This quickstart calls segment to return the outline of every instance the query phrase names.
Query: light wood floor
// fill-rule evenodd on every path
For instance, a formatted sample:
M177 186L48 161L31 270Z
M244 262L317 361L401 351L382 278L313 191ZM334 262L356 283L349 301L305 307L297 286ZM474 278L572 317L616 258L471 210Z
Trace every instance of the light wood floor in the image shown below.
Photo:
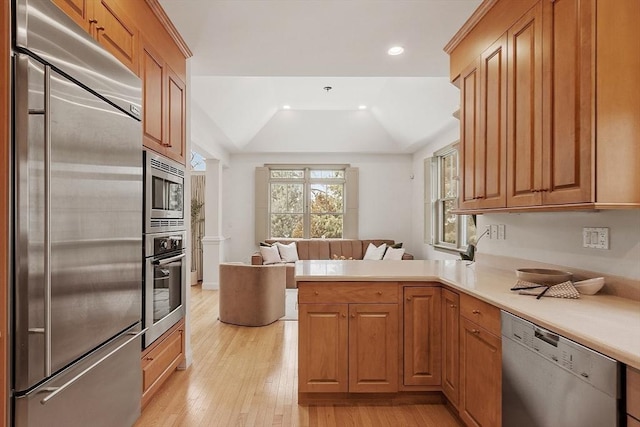
M257 328L237 327L218 322L218 291L201 291L200 285L191 288L191 304L193 363L187 370L174 373L145 409L135 427L194 426L359 426L389 426L460 427L458 423L443 405L333 405L303 406L297 404L297 321L280 321L268 326Z

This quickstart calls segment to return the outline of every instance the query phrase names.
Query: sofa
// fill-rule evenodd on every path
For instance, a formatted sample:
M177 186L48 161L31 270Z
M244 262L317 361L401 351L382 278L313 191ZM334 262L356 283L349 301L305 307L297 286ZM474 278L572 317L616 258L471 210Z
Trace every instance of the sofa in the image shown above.
M371 240L341 239L270 239L263 242L270 245L279 242L286 245L291 243L296 242L298 256L299 260L314 260L347 259L362 260L370 243L379 246L383 243L391 246L396 244L394 240L381 239ZM286 288L296 288L294 263L286 263ZM251 265L263 265L264 261L260 252L252 254ZM410 260L414 259L413 255L405 252L402 256L402 260Z

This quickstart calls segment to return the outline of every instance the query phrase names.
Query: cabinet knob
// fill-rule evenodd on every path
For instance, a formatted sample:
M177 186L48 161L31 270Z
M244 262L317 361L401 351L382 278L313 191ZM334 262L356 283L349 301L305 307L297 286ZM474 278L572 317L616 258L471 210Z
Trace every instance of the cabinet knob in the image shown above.
M456 304L452 304L451 303L450 308L457 308L457 305Z
M476 329L472 329L472 333L476 335L479 335L480 333L480 331Z
M101 31L105 29L103 26L100 26L96 27L97 32L98 31Z
M98 22L96 19L91 19L88 21L90 24L94 24Z
M411 297L407 297L406 299L407 301L411 301L413 299Z
M341 316L344 318L346 318L346 314L342 313Z
M317 291L314 292L315 295L319 295L319 292Z
M355 318L357 316L355 314L351 314L351 318Z
M145 357L145 360L148 361L152 361L154 360L153 357Z
M377 293L378 295L382 295L382 291L378 291Z
M480 314L480 311L476 309L471 311L473 312L471 313L476 314Z

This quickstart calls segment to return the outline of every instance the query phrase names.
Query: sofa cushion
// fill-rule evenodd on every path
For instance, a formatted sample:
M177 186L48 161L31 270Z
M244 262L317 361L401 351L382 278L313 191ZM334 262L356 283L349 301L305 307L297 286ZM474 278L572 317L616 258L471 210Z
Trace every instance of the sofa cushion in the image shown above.
M379 246L377 246L372 243L370 243L367 248L367 249L363 258L365 260L381 260L387 248L386 243L383 243Z
M402 260L405 250L404 248L398 248L388 247L382 259L385 260Z
M264 265L274 264L282 262L277 246L260 246L260 252L262 256Z
M297 247L296 242L292 242L288 244L284 244L280 242L276 242L275 245L279 251L280 257L284 263L294 262L299 260Z

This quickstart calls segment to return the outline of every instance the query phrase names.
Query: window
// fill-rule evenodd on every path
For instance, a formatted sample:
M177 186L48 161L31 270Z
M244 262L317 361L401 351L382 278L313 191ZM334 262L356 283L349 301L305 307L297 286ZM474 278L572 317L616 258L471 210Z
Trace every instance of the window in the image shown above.
M458 153L457 144L452 144L435 153L431 161L430 185L431 189L432 236L431 241L434 246L444 249L456 251L465 251L468 244L475 238L476 232L474 217L469 215L457 215L451 212L457 207L458 197Z
M270 165L256 169L256 240L261 241L267 238L357 238L357 203L358 169L342 165L312 166Z

